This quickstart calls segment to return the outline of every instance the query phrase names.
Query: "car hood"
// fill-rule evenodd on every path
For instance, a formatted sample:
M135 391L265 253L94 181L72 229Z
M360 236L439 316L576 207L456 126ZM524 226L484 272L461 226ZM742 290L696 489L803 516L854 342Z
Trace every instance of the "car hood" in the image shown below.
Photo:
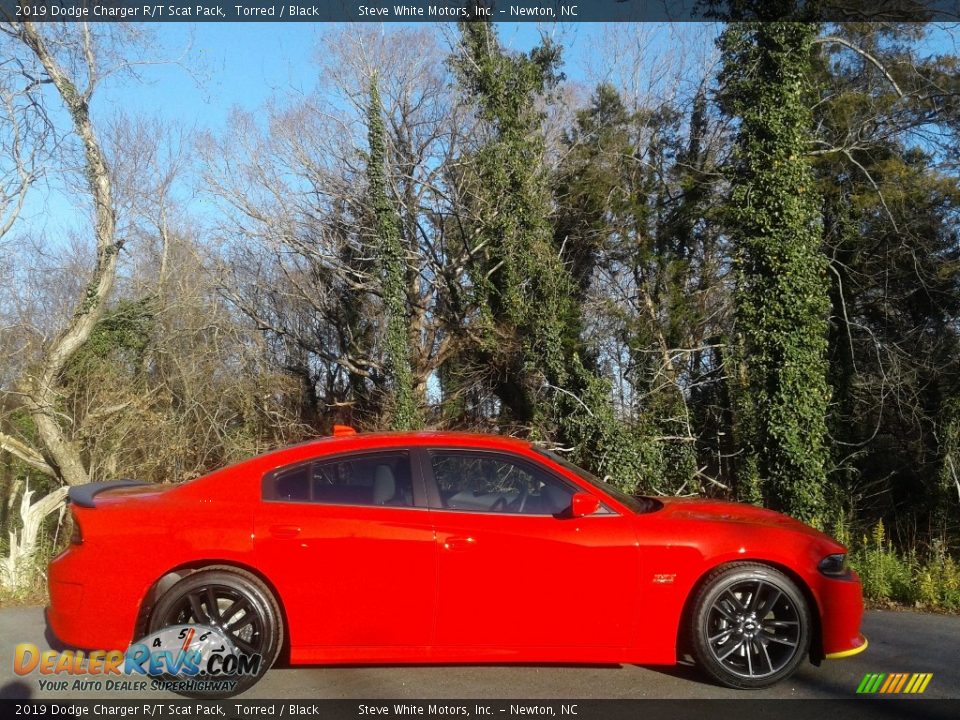
M671 519L742 524L783 529L801 533L815 539L837 544L833 538L789 516L770 510L746 504L722 501L692 498L658 497L657 500L663 504L660 514Z

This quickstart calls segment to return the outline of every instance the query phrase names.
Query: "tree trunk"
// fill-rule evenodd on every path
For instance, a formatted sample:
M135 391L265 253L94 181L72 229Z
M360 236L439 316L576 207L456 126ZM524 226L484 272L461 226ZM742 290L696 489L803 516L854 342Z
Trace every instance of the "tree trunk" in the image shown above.
M54 475L67 485L79 485L89 481L89 474L82 457L80 446L65 433L57 409L60 393L61 375L72 357L86 343L105 310L116 278L118 256L124 242L116 237L116 216L110 172L89 115L89 105L98 76L89 28L85 25L78 30L88 75L87 87L81 90L60 63L32 22L12 23L16 36L33 54L56 89L72 121L73 129L84 146L86 176L95 214L96 259L95 266L66 328L47 349L35 373L22 382L23 401L35 424L42 448L38 451L0 433L0 446L41 471ZM0 582L9 589L22 589L32 580L32 562L42 519L48 514L63 507L67 489L61 486L31 506L31 491L25 491L20 513L24 525L18 534L11 531L8 557L2 561Z
M79 485L89 481L89 476L77 444L64 433L56 411L60 376L69 361L88 339L103 314L113 287L122 240L116 239L116 220L111 179L107 164L89 116L89 105L96 77L89 35L84 32L82 38L90 75L88 88L81 92L48 48L45 41L32 23L24 22L17 26L19 39L33 52L60 96L71 118L74 131L80 139L85 150L86 174L95 212L96 264L69 324L47 351L36 374L24 382L24 402L36 425L43 449L40 454L62 481L69 485Z
M12 529L9 532L9 547L7 556L0 560L0 588L8 592L15 593L29 588L35 576L34 558L37 547L37 540L43 519L52 512L63 509L68 488L60 487L34 503L29 502L34 492L27 486L23 494L20 505L20 516L23 528L18 532Z

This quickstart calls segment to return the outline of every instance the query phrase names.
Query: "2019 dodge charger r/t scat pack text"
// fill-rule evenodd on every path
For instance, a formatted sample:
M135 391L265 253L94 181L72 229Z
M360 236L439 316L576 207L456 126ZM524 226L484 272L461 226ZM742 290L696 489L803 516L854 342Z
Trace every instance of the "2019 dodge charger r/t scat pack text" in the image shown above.
M194 624L218 628L239 650L262 655L261 675L285 648L291 664L496 663L523 662L673 664L687 652L714 681L736 688L761 688L789 676L801 662L855 654L867 646L859 630L863 608L859 578L845 564L845 548L826 535L784 515L751 506L711 500L631 497L552 453L515 438L454 433L358 434L340 427L334 436L263 455L183 484L95 483L71 490L74 542L51 562L49 623L61 641L80 648L125 648L133 640L167 627Z

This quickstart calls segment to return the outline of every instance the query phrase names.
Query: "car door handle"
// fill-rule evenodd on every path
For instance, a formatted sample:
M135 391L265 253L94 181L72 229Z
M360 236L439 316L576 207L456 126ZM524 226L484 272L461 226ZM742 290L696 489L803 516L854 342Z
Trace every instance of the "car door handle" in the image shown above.
M455 551L465 550L475 546L476 540L472 537L449 537L444 542L444 549Z
M277 538L295 538L301 531L300 527L289 525L274 525L269 528L271 535Z

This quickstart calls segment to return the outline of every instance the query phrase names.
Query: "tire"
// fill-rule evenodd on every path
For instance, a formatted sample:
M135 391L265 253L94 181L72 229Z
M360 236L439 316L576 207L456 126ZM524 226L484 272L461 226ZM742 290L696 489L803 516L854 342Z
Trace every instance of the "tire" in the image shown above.
M760 563L736 562L717 568L705 578L695 596L689 630L696 662L708 676L721 685L738 689L756 689L770 686L791 675L808 655L811 641L811 615L804 595L795 582L778 570Z
M195 679L233 680L237 683L231 692L221 694L206 692L180 692L184 696L201 698L228 697L242 692L256 684L276 660L281 648L283 636L282 613L271 591L255 575L237 568L222 566L215 566L195 572L181 579L163 594L150 614L148 633L154 633L166 627L188 624L200 624L212 626L224 633L241 652L261 655L261 660L257 673L250 675L198 675ZM211 591L214 599L214 615L209 614ZM203 617L197 617L196 607L200 608ZM240 608L231 614L235 606Z

